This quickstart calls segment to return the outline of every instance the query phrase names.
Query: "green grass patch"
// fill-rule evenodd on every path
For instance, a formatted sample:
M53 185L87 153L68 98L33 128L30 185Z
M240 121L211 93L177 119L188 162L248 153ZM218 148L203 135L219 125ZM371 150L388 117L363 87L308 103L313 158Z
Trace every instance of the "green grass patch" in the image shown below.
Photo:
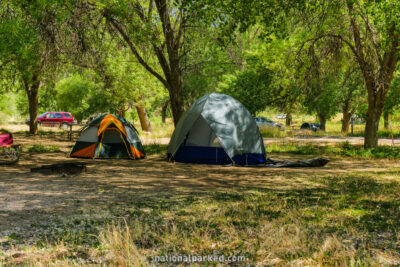
M378 137L381 138L392 138L392 132L389 130L379 130L378 133ZM354 134L348 133L347 136L358 137L363 137L365 136L364 131L361 131L357 132L352 133ZM400 131L396 130L393 130L393 137L396 138L400 138Z
M51 131L39 130L38 131L38 135L41 136L52 135L56 134L56 132L49 130Z
M48 153L57 152L61 152L60 148L58 146L50 145L52 146L34 145L32 146L27 146L26 148L27 152L32 153Z
M288 153L306 155L336 155L349 157L372 158L378 159L379 158L396 159L400 159L400 148L392 146L380 146L376 148L365 149L363 146L356 145L352 145L347 142L343 142L343 143L336 145L323 146L311 144L305 144L305 145L293 143L283 144L278 144L276 143L267 145L266 149L268 153Z
M277 128L278 127L265 127L260 129L260 132L263 137L272 138L282 138L287 136L286 132Z
M144 145L144 148L146 155L165 155L167 152L168 145L152 144L148 144L150 145Z

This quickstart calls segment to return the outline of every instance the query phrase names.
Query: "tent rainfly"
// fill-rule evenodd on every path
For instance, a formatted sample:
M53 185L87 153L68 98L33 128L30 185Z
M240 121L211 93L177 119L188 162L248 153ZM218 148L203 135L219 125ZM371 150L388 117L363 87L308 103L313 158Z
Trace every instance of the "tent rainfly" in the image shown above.
M215 93L211 93L200 98L183 114L179 121L171 138L168 148L168 156L170 160L179 162L192 163L216 164L251 165L264 164L266 161L266 153L262 137L254 118L246 108L237 100L227 95Z
M145 157L144 149L138 136L137 131L133 125L123 117L111 114L103 114L91 120L88 124L82 131L80 136L73 148L70 157L87 158L115 158L138 159Z

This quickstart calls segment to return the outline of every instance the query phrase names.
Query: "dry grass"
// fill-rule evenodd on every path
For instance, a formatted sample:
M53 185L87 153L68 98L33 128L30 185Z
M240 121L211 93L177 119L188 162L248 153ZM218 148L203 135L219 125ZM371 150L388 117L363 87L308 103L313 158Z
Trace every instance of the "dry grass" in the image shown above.
M139 230L133 225L133 232L131 229L126 223L124 225L118 224L107 225L100 235L100 242L106 253L105 258L107 264L117 266L148 266L148 264L145 257L139 253L134 242L135 238L134 234L137 235Z
M286 190L262 189L247 189L240 191L211 192L204 195L193 194L183 197L160 196L156 199L151 198L143 199L141 204L134 207L120 219L114 219L98 229L98 245L77 245L77 239L73 243L66 241L55 245L46 242L43 250L36 248L24 251L23 256L15 250L5 257L6 262L15 263L21 262L37 266L60 265L85 265L91 263L119 266L148 266L157 255L244 255L247 259L246 264L261 266L277 265L284 266L388 266L400 264L399 241L399 234L396 229L400 221L398 212L399 206L399 181L385 181L385 175L381 174L375 178L370 175L352 174L338 177L310 178L313 184L306 188L295 188ZM80 240L78 244L84 244L84 240Z

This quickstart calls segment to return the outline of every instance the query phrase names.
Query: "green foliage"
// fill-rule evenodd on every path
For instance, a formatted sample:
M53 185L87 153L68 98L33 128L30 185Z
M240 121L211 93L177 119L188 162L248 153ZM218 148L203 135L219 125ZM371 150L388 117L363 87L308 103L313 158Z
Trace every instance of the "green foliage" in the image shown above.
M6 95L5 93L4 95L0 95L0 123L5 123L8 118L13 115L14 111L12 105L14 102L15 97L11 94Z
M398 75L392 80L391 85L386 99L385 106L384 110L389 114L393 114L395 110L399 107L400 107L400 75Z
M71 112L76 120L81 121L86 118L93 113L102 112L107 105L108 100L101 92L92 81L88 80L84 78L79 74L75 74L71 76L61 80L57 83L56 87L57 97L56 95L57 102L57 106L63 111Z
M367 118L368 106L368 104L367 103L364 103L360 104L356 110L355 114L359 117L365 119Z
M140 105L144 106L149 115L157 108L161 106L168 98L168 94L159 81L141 66L130 53L127 49L114 47L113 50L108 52L103 65L97 70L96 79L102 87L104 93L108 101L109 108L111 112L118 113L124 110L134 109L135 105Z
M262 65L269 69L273 72L270 94L269 97L270 101L268 105L276 108L282 112L289 114L293 113L298 108L299 104L303 97L302 85L297 76L296 78L296 63L297 61L295 53L293 51L297 49L296 39L300 37L294 34L290 37L281 40L274 35L269 35L264 38L264 43L254 50L252 56L262 60Z
M339 99L339 88L336 82L333 78L324 80L323 84L309 87L306 94L304 103L307 110L311 114L315 112L320 116L322 116L326 119L331 119L338 111Z
M339 104L343 112L347 112L352 115L357 114L361 118L366 118L366 113L368 109L366 98L366 91L364 88L364 82L360 70L354 67L355 62L346 60L343 65L343 69L340 74L341 87L339 90ZM365 108L365 114L364 111Z
M201 32L194 31L190 36L191 36L184 45L188 52L182 64L183 66L183 93L186 107L190 107L198 98L215 90L215 86L222 78L225 75L233 74L238 68L232 61L224 47L218 42L213 39L213 34L217 31L210 26L207 31ZM237 59L242 59L243 54L233 56Z
M264 110L270 101L270 97L269 93L272 74L270 70L264 68L260 68L256 70L248 70L238 73L236 77L230 75L230 76L225 77L225 81L220 83L217 90L222 93L229 95L235 98L239 101L248 109L251 114L255 116L257 112L260 112Z

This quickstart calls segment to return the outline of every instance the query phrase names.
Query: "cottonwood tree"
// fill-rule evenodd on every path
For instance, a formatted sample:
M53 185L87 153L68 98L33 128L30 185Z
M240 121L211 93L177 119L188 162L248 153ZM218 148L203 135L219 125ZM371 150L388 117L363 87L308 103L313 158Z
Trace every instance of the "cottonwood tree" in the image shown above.
M368 148L378 146L378 131L380 118L382 114L392 78L398 62L399 54L400 30L400 2L396 0L381 1L339 0L333 1L310 1L311 4L321 11L318 17L318 25L325 25L316 29L315 38L335 38L347 45L354 56L360 70L363 76L368 100L368 110L366 120L364 147Z
M159 85L151 75L143 69L138 61L135 57L125 46L125 41L117 36L106 23L103 15L93 3L82 1L66 1L65 4L71 12L71 14L68 19L70 26L70 31L75 36L66 42L65 49L68 53L68 60L72 65L82 69L86 69L91 79L96 82L99 92L107 102L107 108L103 110L115 113L124 117L126 112L132 109L136 109L143 130L148 132L152 130L146 107L148 102L154 102L153 95L165 95L158 89ZM153 66L154 70L158 71L157 66ZM148 57L148 54L142 53L142 55ZM141 49L142 52L147 49Z
M297 58L297 74L300 78L299 81L302 85L304 97L303 104L309 113L316 113L322 128L320 129L325 130L327 121L337 113L339 105L340 86L337 81L339 80L342 66L341 49L340 43L333 39L328 40L319 40L309 43L303 43L300 47L299 54Z
M11 74L20 82L28 97L30 123L29 124L29 130L30 134L37 134L38 93L40 88L57 64L56 58L57 52L57 38L55 29L58 28L60 21L58 16L57 9L52 9L52 4L47 4L37 1L27 2L23 1L19 2L9 1L0 3L0 64L3 65L7 64L9 70L12 70Z
M169 92L171 107L174 122L176 125L184 110L182 71L181 61L185 54L182 48L185 40L185 30L196 15L189 12L179 1L163 0L156 0L140 1L126 0L111 3L104 1L96 2L96 9L100 11L110 26L109 29L120 36L137 60L145 69L159 80ZM156 60L152 57L148 57L142 52L150 50L154 53Z
M261 14L265 14L259 21L265 22L266 29L284 33L290 32L290 27L284 27L298 17L306 23L301 25L314 34L314 39L327 38L334 38L347 45L352 53L363 76L367 93L368 107L366 122L364 146L368 148L378 146L378 135L379 121L385 105L386 97L399 59L400 25L400 2L396 0L376 1L348 0L333 0L329 1L319 0L277 1L271 0L267 1L261 0L224 1L219 7L234 18L238 25L242 27L256 23Z

